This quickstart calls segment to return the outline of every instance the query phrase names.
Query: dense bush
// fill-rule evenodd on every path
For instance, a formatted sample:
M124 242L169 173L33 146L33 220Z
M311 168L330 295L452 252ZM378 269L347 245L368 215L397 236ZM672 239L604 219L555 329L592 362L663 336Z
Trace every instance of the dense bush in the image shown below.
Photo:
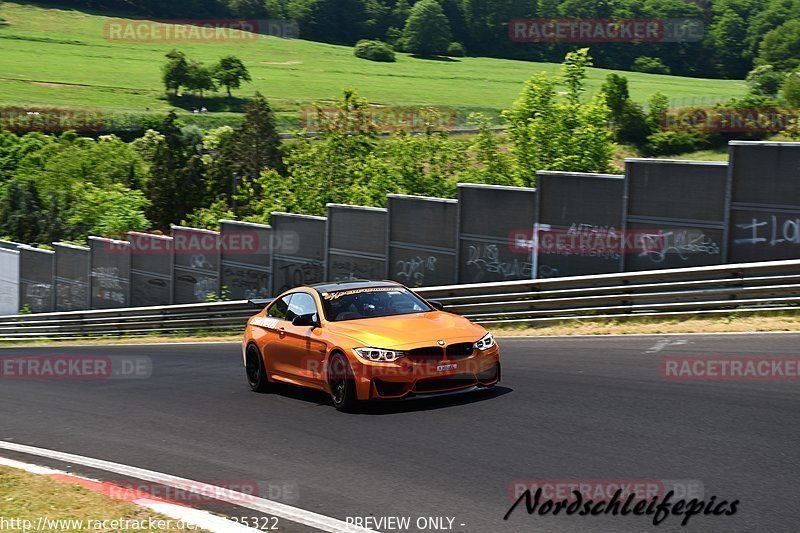
M512 143L512 150L517 178L527 186L535 186L537 170L577 171L584 172L605 172L609 170L613 151L612 134L607 125L611 117L605 94L601 92L586 103L581 100L587 68L592 64L587 48L568 53L562 66L562 77L556 81L543 72L535 75L527 82L522 93L510 110L502 113L508 124L507 131ZM567 87L564 99L558 97L556 88L558 80Z
M649 155L657 156L664 155L675 155L695 151L704 147L707 142L704 135L698 132L689 130L670 130L653 133L647 138L647 151Z
M773 65L778 70L787 71L800 68L800 20L794 19L785 21L782 25L767 32L760 44L757 63Z
M746 77L746 82L751 93L759 95L776 96L782 83L784 78L784 74L775 70L772 65L762 65L755 68L748 73Z
M430 56L446 54L452 40L452 35L449 21L440 3L436 0L421 0L414 4L407 19L403 34L404 45L408 52L422 56Z
M649 57L645 56L639 56L634 61L632 65L632 70L643 73L658 74L670 74L671 70L660 58Z
M623 143L630 143L640 147L644 145L647 138L655 129L649 122L642 106L630 100L627 77L612 73L607 76L601 90L606 97L606 101L610 110L612 127L616 140Z
M796 108L800 107L800 71L788 73L785 79L780 90L780 99L783 104L789 107Z
M462 57L466 56L466 49L461 43L457 42L453 42L448 47L446 55L450 57Z
M356 57L373 61L382 62L396 62L396 57L394 49L388 44L381 41L373 40L361 40L356 44L354 52Z

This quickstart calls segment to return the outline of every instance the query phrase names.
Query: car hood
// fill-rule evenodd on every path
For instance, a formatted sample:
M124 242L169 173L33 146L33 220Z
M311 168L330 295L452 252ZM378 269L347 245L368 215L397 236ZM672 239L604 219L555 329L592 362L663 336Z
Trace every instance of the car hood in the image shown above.
M330 333L346 336L369 347L393 349L410 349L416 347L435 345L439 340L457 342L474 342L480 340L486 333L485 329L461 316L439 311L434 311L426 313L372 318L329 323Z

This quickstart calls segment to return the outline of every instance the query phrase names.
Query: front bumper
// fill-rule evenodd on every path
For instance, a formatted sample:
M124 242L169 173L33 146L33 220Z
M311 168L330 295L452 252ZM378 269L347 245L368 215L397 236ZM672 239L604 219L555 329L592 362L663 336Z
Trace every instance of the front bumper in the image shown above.
M391 399L402 399L414 396L427 395L459 391L479 387L489 387L500 381L499 347L495 346L489 350L474 353L468 357L450 359L445 357L435 361L418 362L403 358L393 363L369 363L359 360L353 363L353 368L358 398L362 400Z

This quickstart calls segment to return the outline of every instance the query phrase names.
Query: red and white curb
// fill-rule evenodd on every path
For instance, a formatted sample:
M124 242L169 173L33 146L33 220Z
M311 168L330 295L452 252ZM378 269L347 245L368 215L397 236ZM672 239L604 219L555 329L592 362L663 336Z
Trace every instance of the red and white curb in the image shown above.
M213 533L238 533L260 531L242 525L204 511L191 508L173 503L153 496L144 492L119 486L112 483L99 481L50 468L27 463L11 459L0 457L0 465L38 475L44 475L64 484L80 486L92 492L101 494L116 500L125 501L151 510L162 515L181 521L187 525L192 527L206 530Z
M31 455L83 466L120 475L198 494L214 494L214 499L223 502L250 509L291 522L308 526L316 530L331 533L379 533L373 530L357 526L335 518L267 499L261 498L224 488L159 472L99 459L0 440L0 449ZM167 516L180 519L192 520L200 527L215 533L254 531L260 531L205 512L156 499L145 493L137 493L142 497L133 502L144 500L141 504ZM7 459L3 459L2 465L7 461L24 466L24 470L31 468L36 469L36 473L65 476L91 481L71 474ZM95 482L101 486L103 482Z

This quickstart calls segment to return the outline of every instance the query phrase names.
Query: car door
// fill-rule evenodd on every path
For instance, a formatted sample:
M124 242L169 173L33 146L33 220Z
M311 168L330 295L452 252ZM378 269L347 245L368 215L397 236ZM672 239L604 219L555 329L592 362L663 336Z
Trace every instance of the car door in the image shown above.
M258 327L265 334L265 340L262 345L266 356L267 367L269 372L284 375L288 373L287 364L289 360L288 348L285 342L285 328L291 324L288 320L289 307L293 294L289 294L275 301L268 307L265 317L251 322L251 325Z
M322 339L321 327L303 326L296 326L290 323L296 316L315 315L316 321L319 322L319 311L316 301L312 295L306 292L297 292L292 296L287 315L287 324L283 330L286 349L285 353L287 358L286 367L295 377L303 381L318 382L322 379L322 366L327 349L327 345Z

